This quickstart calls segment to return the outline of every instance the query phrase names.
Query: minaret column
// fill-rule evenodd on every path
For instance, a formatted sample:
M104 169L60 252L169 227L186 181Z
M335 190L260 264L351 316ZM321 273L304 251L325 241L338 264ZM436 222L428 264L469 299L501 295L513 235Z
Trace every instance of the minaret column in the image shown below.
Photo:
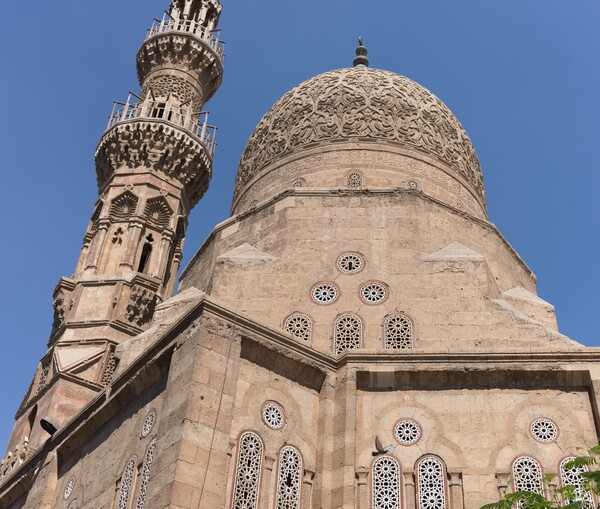
M85 270L97 270L99 259L103 248L108 230L110 227L110 221L107 219L103 219L99 222L97 231L92 243L92 247L89 253L86 265Z
M120 266L134 270L135 260L141 236L144 226L140 221L133 221L129 223L126 247Z

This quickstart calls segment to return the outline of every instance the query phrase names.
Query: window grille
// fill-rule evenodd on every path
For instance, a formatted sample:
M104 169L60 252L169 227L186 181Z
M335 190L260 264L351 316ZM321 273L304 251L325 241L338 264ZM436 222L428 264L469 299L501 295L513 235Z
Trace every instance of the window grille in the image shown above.
M447 509L445 468L441 460L433 456L426 456L419 461L417 465L417 478L418 492L417 497L418 505L418 509Z
M383 302L387 299L389 293L387 287L383 283L377 282L370 282L363 285L360 289L360 297L365 303L370 304L379 304Z
M421 428L417 422L411 419L406 419L397 423L394 429L394 435L396 439L400 444L405 445L410 445L414 444L418 442L420 438L422 433Z
M136 509L144 509L146 500L147 490L151 472L151 469L155 452L157 439L153 438L148 447L144 460L141 477L140 487L139 488Z
M543 490L542 471L540 465L533 458L524 456L517 459L513 464L513 478L515 491L526 491L538 494L543 496ZM522 508L523 504L519 503L518 507Z
M121 480L120 492L118 502L118 509L128 509L130 497L135 479L136 473L137 458L134 456L129 460L124 469Z
M549 419L545 418L538 418L533 421L530 426L530 430L534 438L538 441L544 443L551 443L555 441L558 437L558 429L555 423Z
M365 264L364 258L357 253L343 253L338 257L337 262L337 266L340 271L344 273L350 274L354 274L361 271Z
M273 401L267 401L263 406L262 413L262 417L265 424L270 428L274 430L279 430L284 427L286 422L285 418L285 414L283 408L277 403Z
M357 316L353 315L341 315L336 321L334 327L334 352L337 354L347 350L360 348L362 345L363 327L361 319Z
M362 188L363 184L363 178L361 174L357 172L351 172L347 177L347 187L351 189L358 189Z
M567 457L560 464L560 475L563 486L570 486L574 487L574 498L567 501L568 503L579 502L583 502L585 509L594 509L594 504L593 495L584 489L584 479L581 474L588 471L588 467L584 466L571 468L566 468L566 464L576 459L573 457Z
M319 283L313 287L311 291L311 295L314 301L319 304L330 304L337 300L339 293L337 288L334 284L330 283L322 282L324 283Z
M382 456L373 463L371 471L372 481L372 509L400 509L401 505L400 498L400 466L396 460L389 456Z
M235 473L234 486L231 509L257 509L260 483L262 473L263 453L263 443L259 436L252 432L246 432L240 437L238 447L238 455Z
M277 489L275 505L275 509L300 509L301 503L301 488L302 478L304 471L302 458L299 452L295 447L290 446L286 446L280 451L279 460L277 482Z
M407 316L400 314L396 314L387 317L384 324L384 347L387 349L409 349L413 348L413 325L411 320Z
M297 337L304 340L309 341L311 340L312 332L312 323L309 317L300 313L296 313L289 316L286 320L284 325L284 329L288 332Z

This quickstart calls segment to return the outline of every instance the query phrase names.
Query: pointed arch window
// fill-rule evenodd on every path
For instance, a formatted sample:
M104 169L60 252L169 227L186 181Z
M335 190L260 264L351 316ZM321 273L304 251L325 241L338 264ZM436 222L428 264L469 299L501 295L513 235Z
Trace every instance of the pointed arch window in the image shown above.
M137 464L137 457L133 456L127 463L123 471L121 478L120 490L119 494L118 505L117 504L118 509L128 509L132 491L136 476Z
M346 314L339 317L336 321L334 327L334 353L338 354L348 350L361 348L363 336L363 325L362 321L357 315Z
M277 482L277 488L275 504L275 509L300 509L301 505L301 493L302 477L304 472L302 456L298 450L292 446L286 446L281 449L279 456Z
M400 509L401 505L400 498L400 474L401 472L399 463L393 458L389 456L382 456L373 462L371 471L372 505L372 509Z
M150 443L146 452L142 469L140 485L137 498L136 509L144 509L145 505L148 486L149 483L152 465L156 448L157 439L155 436Z
M411 319L407 316L403 314L396 314L386 317L384 324L384 348L389 349L413 349L413 324Z
M532 458L527 456L523 456L514 460L512 471L515 491L526 491L538 494L543 496L543 486L542 469L538 462ZM522 508L522 502L517 507Z
M434 456L426 456L419 460L416 467L417 483L417 505L418 509L444 509L448 508L447 501L446 470L443 462L438 458Z
M569 503L576 502L583 502L586 509L594 509L594 500L592 494L584 489L584 479L581 474L589 471L586 466L566 468L567 464L575 459L575 457L566 457L560 464L560 473L561 481L563 486L573 486L575 496L572 500L568 500Z
M255 432L245 432L240 437L238 445L238 455L235 472L234 485L231 508L234 509L258 509L259 488L262 472L263 454L264 446L260 437Z

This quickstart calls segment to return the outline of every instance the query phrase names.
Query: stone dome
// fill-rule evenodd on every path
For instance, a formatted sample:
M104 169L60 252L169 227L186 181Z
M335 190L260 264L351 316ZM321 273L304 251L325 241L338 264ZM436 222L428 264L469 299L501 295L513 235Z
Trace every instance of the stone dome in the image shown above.
M294 153L307 149L331 146L338 142L374 142L384 150L387 144L398 147L418 158L434 159L449 174L462 182L485 210L485 194L481 169L475 150L467 134L455 116L434 94L414 81L392 72L360 66L331 71L307 80L287 93L267 112L251 135L240 162L234 192L234 203L270 165Z

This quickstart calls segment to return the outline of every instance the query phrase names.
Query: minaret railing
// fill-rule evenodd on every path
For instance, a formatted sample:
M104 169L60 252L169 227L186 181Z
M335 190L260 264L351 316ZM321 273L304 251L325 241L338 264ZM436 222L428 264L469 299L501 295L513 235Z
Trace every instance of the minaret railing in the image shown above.
M211 29L202 24L202 22L188 19L174 19L170 17L168 13L165 13L162 19L154 19L152 26L148 30L146 39L150 38L159 34L170 32L182 32L190 34L202 40L215 51L222 61L225 55L224 50L226 43L220 40L220 29Z
M189 106L173 104L170 100L163 101L147 98L143 100L131 92L125 103L116 101L108 121L107 130L119 123L140 119L152 120L162 120L184 129L196 136L206 148L212 159L216 146L216 127L208 124L209 112L196 112Z

